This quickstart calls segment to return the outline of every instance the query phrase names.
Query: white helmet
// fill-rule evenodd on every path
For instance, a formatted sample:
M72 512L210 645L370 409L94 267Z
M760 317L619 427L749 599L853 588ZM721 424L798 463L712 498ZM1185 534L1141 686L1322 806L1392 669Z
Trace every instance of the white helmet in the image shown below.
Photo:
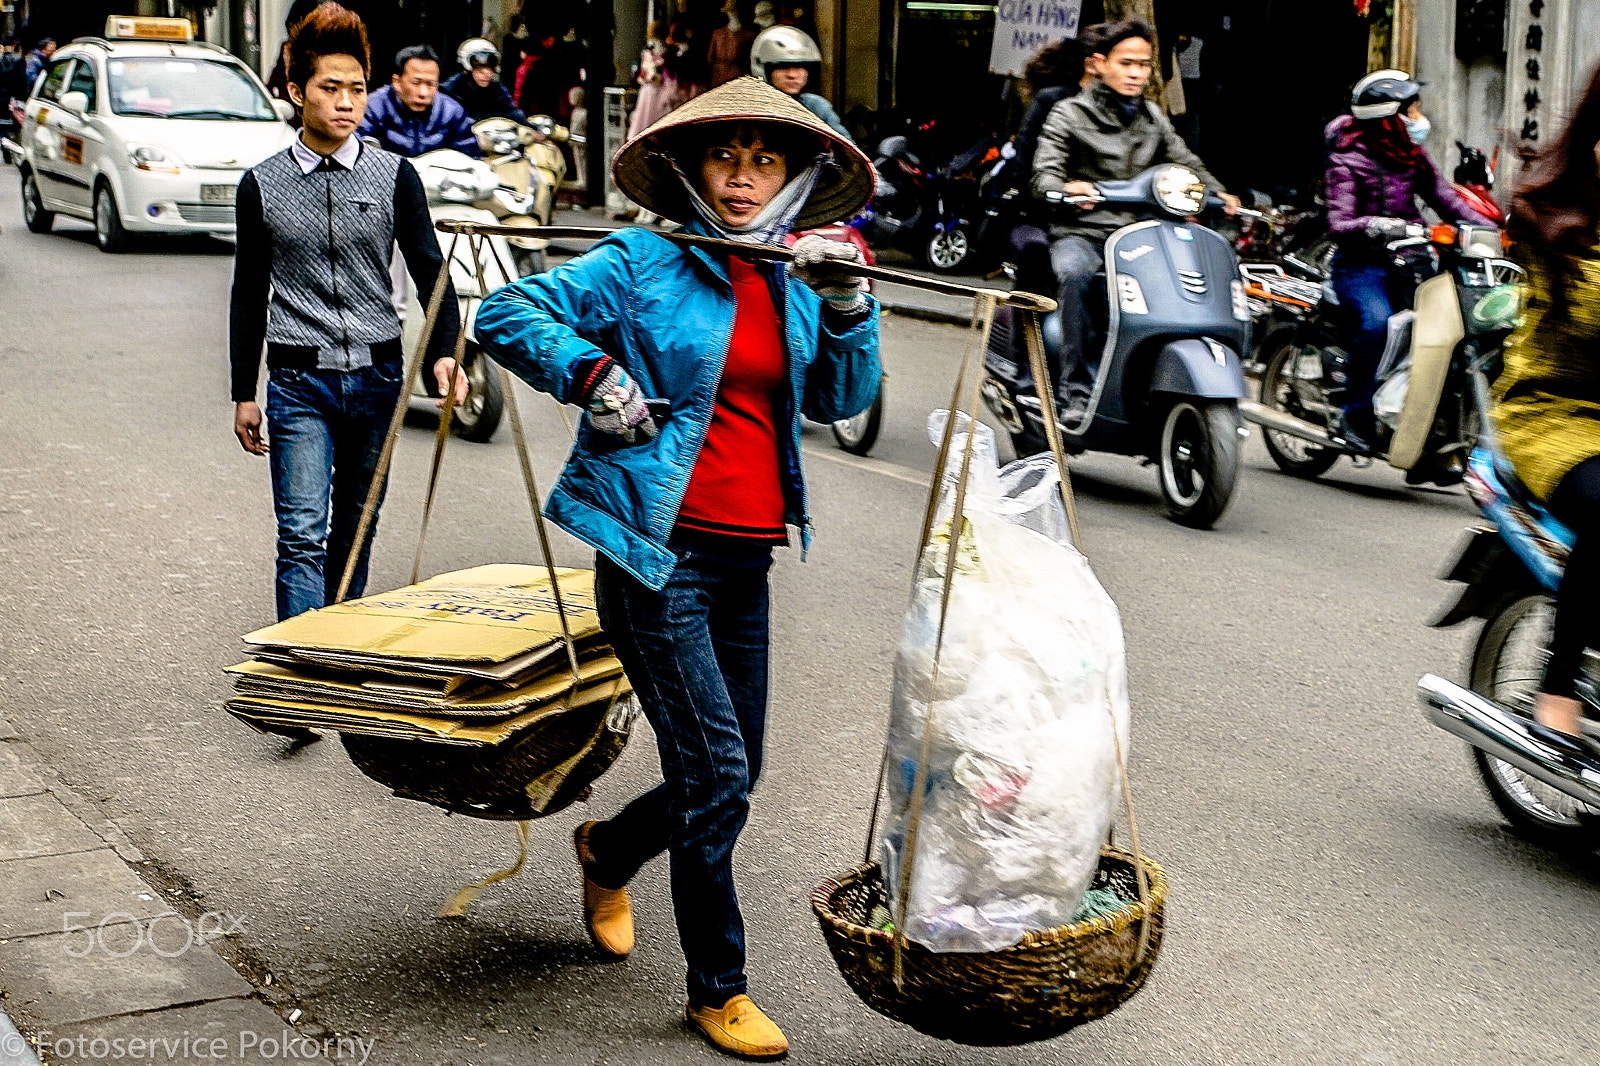
M457 53L457 61L460 67L470 72L474 65L498 67L499 51L489 40L482 38L474 38L464 41L459 47Z
M1398 114L1402 109L1419 96L1420 86L1407 72L1395 69L1384 69L1368 74L1354 86L1351 96L1351 112L1353 117L1359 120L1381 119Z
M809 64L820 64L822 57L817 45L808 35L793 26L775 25L764 30L755 38L751 48L751 73L763 81L768 81L770 72L773 68Z

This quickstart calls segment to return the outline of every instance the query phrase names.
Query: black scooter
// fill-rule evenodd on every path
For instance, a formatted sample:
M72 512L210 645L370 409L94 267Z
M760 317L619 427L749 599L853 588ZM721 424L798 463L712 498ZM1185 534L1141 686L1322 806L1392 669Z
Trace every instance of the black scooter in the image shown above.
M1095 315L1087 352L1102 351L1092 370L1095 380L1088 408L1075 420L1055 411L1067 452L1099 451L1145 457L1159 467L1161 490L1170 518L1195 528L1210 528L1229 505L1237 482L1243 429L1237 404L1246 393L1240 358L1248 354L1251 315L1237 261L1227 239L1189 220L1211 204L1198 175L1178 164L1159 165L1128 181L1097 183L1095 198L1053 195L1054 203L1075 204L1094 200L1126 206L1150 217L1117 229L1105 241L1105 292L1116 294ZM985 359L984 402L1010 432L1018 454L1031 454L1045 448L1044 417L1035 391L1019 317L1009 307L999 309ZM1063 334L1058 312L1044 317L1043 339L1051 365L1058 365Z

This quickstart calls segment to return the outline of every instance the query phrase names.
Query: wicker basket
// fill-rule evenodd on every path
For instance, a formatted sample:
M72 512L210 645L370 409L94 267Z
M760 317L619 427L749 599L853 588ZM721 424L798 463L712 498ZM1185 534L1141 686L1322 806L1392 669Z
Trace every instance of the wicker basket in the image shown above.
M1052 1038L1113 1011L1138 991L1154 964L1162 939L1166 885L1163 869L1147 858L1142 860L1149 882L1149 940L1142 958L1136 959L1145 907L1137 901L1105 916L1029 936L1017 946L986 953L934 953L911 941L904 946L904 987L896 987L893 975L893 936L865 924L874 906L887 904L879 865L870 863L817 886L811 903L840 972L867 1006L926 1035L972 1046L1011 1046ZM1092 886L1113 888L1122 899L1138 899L1133 855L1116 847L1105 848Z
M553 814L585 796L592 782L610 767L626 745L628 731L609 721L612 701L601 700L542 717L508 740L490 747L469 747L347 733L340 734L348 755L360 770L401 797L426 802L465 816L496 820L524 820ZM530 798L530 790L545 802Z

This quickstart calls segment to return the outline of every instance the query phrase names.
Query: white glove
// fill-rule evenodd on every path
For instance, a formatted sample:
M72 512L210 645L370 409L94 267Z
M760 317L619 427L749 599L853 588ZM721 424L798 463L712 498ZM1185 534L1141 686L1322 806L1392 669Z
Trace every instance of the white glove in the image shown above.
M799 239L792 248L793 258L790 268L792 275L815 290L832 308L847 312L859 311L865 304L866 278L841 277L837 271L829 269L829 264L863 264L863 258L858 247L850 243L829 240L816 234L809 234Z
M1366 226L1367 235L1371 238L1391 242L1406 238L1409 224L1403 219L1391 217L1370 217Z

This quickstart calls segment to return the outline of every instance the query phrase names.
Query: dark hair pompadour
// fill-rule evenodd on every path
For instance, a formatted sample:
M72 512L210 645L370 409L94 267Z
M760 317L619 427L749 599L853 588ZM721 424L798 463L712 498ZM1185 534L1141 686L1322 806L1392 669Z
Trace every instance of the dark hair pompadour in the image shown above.
M1100 39L1096 44L1094 54L1108 55L1118 44L1131 39L1140 39L1154 45L1154 31L1145 23L1135 19L1101 24L1102 33Z
M316 7L293 27L288 38L289 58L287 69L288 80L303 89L314 73L317 59L330 55L349 55L358 60L365 75L370 77L370 48L364 24L355 13L333 2L326 2Z

